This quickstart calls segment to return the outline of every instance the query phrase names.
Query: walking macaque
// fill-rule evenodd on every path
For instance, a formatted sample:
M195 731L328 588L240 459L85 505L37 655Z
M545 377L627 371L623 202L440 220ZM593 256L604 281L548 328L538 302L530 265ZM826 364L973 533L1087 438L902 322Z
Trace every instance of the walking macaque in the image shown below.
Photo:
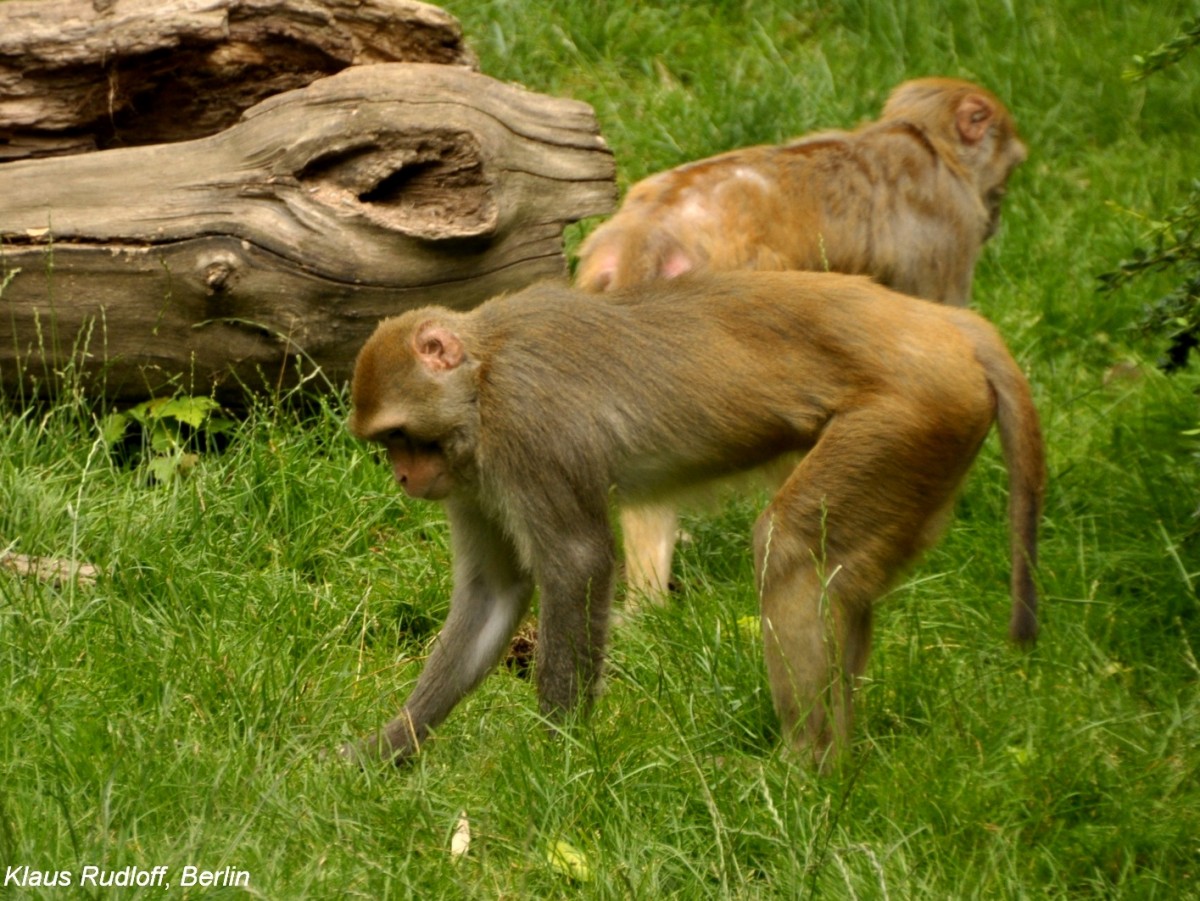
M411 497L442 501L450 521L454 571L449 616L399 717L347 754L403 761L417 751L428 734L497 665L537 586L540 592L535 672L541 709L552 719L590 705L598 686L609 623L616 547L609 521L610 490L624 503L652 503L726 477L791 460L794 466L753 530L769 685L788 741L826 761L849 739L852 686L865 667L871 637L872 605L907 564L934 542L977 451L995 420L1009 472L1012 561L1012 639L1027 644L1036 636L1036 595L1032 579L1044 470L1040 431L1028 384L992 326L969 311L911 299L859 277L820 273L717 273L684 277L590 299L561 285L543 284L462 313L429 306L383 321L356 359L349 429L359 438L384 445L397 481Z
M958 306L969 302L974 266L982 244L995 232L1009 175L1028 155L1009 112L995 94L969 82L939 77L903 82L890 95L880 119L851 132L825 131L781 145L743 148L647 177L630 189L619 211L587 238L581 248L577 285L593 292L625 287L655 278L670 278L694 269L826 270L869 275L898 291Z
M619 212L589 236L582 246L577 285L591 291L612 290L697 269L824 270L868 275L897 290L934 301L964 306L969 301L974 267L982 245L996 230L1008 176L1028 155L1008 111L994 94L972 83L951 79L929 78L904 82L893 91L879 119L851 132L823 132L784 145L744 148L654 175L632 186ZM672 505L622 511L627 577L634 597L662 603L669 582L678 516Z

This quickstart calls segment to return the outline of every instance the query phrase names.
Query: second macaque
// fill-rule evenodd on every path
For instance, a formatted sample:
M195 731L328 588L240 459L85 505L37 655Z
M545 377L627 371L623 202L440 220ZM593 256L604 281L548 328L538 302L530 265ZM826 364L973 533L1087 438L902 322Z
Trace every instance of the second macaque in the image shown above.
M1009 175L1028 155L1007 109L993 93L968 81L927 77L903 83L892 92L879 119L850 132L826 131L781 145L744 148L659 173L633 185L618 213L592 233L581 247L577 284L588 291L607 291L696 270L824 270L867 275L896 290L937 302L964 306L970 298L974 268L983 243L995 232ZM622 512L627 577L634 596L662 602L669 579L678 517L673 505Z

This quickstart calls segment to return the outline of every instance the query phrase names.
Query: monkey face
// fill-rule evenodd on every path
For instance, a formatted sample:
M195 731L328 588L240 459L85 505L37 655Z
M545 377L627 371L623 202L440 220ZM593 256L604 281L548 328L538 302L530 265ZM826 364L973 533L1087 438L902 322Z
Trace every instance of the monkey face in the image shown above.
M454 484L444 453L436 442L424 442L416 441L399 428L379 438L386 449L396 481L410 497L427 500L442 500L448 496Z
M473 426L478 415L474 405L476 364L470 359L462 337L446 323L454 320L450 311L428 308L383 321L359 353L352 388L353 409L347 426L357 438L384 446L397 483L412 498L435 501L445 500L458 486L473 455Z

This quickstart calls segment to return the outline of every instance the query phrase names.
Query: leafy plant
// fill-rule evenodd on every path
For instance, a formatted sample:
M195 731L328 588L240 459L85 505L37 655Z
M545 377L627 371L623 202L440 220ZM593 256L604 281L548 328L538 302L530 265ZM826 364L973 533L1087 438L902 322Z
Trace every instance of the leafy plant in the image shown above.
M1153 303L1146 306L1136 325L1145 334L1165 337L1168 346L1162 368L1169 372L1186 366L1192 351L1200 347L1200 181L1194 181L1188 198L1161 220L1153 222L1145 239L1146 245L1135 248L1131 258L1120 263L1117 269L1100 275L1101 291L1114 292L1144 274L1154 272L1173 272L1180 280L1169 292ZM1200 43L1200 17L1184 26L1179 35L1145 56L1135 56L1131 68L1124 73L1128 80L1140 80L1178 63L1187 52Z
M1166 371L1173 371L1186 365L1192 350L1200 346L1200 181L1195 181L1185 202L1170 211L1164 219L1153 223L1146 237L1147 245L1135 248L1131 258L1120 263L1118 269L1099 275L1103 291L1116 291L1145 273L1170 271L1177 274L1179 282L1166 294L1145 308L1136 326L1146 334L1165 337L1167 341L1166 358L1161 365Z
M1179 62L1188 51L1200 44L1200 17L1183 26L1181 32L1172 39L1144 56L1140 55L1134 56L1131 67L1125 73L1125 77L1131 80L1141 80L1156 72L1164 70Z
M100 423L101 438L111 451L126 444L132 425L140 428L140 442L145 456L143 463L154 481L164 484L185 473L198 462L200 449L208 445L215 437L228 434L234 428L235 422L221 414L223 408L212 398L200 396L179 396L170 398L154 398L126 410L109 413Z

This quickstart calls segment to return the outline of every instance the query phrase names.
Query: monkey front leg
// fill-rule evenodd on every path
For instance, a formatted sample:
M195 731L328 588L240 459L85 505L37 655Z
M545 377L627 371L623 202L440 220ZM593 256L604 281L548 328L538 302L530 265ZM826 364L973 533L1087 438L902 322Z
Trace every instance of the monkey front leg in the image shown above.
M542 545L545 551L539 571L539 630L536 666L539 701L542 712L554 721L560 721L579 706L586 712L599 688L609 625L615 556L612 536L605 521L587 534Z
M529 606L533 583L518 565L515 549L499 528L478 509L461 503L447 503L454 560L454 586L447 621L435 641L428 661L400 714L379 732L358 746L348 746L342 753L355 758L390 760L399 765L417 752L430 731L444 720L454 706L494 669Z

